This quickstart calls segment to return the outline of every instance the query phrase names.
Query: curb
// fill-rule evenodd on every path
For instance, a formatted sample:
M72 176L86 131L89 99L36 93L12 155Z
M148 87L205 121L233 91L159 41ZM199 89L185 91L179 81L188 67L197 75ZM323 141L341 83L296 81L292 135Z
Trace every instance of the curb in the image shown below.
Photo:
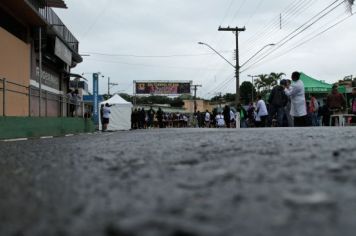
M61 136L45 136L33 138L24 138L6 139L0 140L0 144L2 142L6 143L13 142L18 142L32 140L39 140L52 139L57 138L70 137L84 135L90 135L97 134L100 132L95 132L91 133L86 133L72 134L68 134Z

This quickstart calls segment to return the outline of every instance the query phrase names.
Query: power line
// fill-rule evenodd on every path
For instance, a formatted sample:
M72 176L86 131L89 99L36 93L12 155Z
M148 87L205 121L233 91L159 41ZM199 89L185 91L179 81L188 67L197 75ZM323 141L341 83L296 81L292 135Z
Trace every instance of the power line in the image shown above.
M124 57L143 58L165 58L184 57L198 57L202 56L215 55L215 53L209 53L191 54L182 54L164 55L145 55L127 54L114 54L95 52L84 52L82 53L96 55L100 56L117 57ZM226 51L228 50L220 52L221 53L225 53L229 52L231 53L233 51Z
M350 15L338 21L334 24L330 26L322 31L309 38L294 46L287 51L269 60L270 61L277 59L283 56L288 54L292 51L302 46L320 36L334 28L342 23L351 17L355 15L354 14L353 12L352 15ZM261 62L256 63L241 71L241 73L245 72L252 68L254 68L260 65L263 61L259 61Z
M246 2L246 0L242 0L244 1L242 2L237 10L231 20L231 22L233 22L242 9Z
M231 0L229 5L225 13L223 18L220 23L221 26L224 22L227 16L231 9L234 2L234 0Z
M245 54L255 49L259 43L259 42L263 40L266 42L271 41L270 39L271 39L275 36L275 32L280 31L280 27L279 18L278 16L277 22L268 29L263 33L259 34L256 35L255 40L249 40L247 45L245 45L245 49L244 52ZM284 13L284 27L286 27L292 21L291 18L317 2L318 1L313 1L308 3L309 0L303 0L295 5L290 9Z
M320 12L314 16L306 22L289 34L277 43L275 47L269 50L258 59L257 58L257 62L253 63L253 65L256 64L264 59L289 42L304 32L319 21L325 17L337 8L343 4L343 2L340 3L334 7L331 7L336 4L340 0L337 0L335 1ZM329 10L327 9L332 8ZM323 12L328 11L325 13ZM309 22L312 21L312 23Z
M219 69L215 68L197 68L193 67L175 66L170 66L158 65L148 64L130 63L119 61L115 61L103 60L91 59L89 58L85 60L100 62L107 63L119 64L131 66L144 67L160 68L171 69L179 69L198 70L203 70L201 69L215 71Z
M257 6L253 12L248 19L245 25L249 25L248 24L254 16L261 6L264 1L265 0L260 0L257 5Z
M203 95L205 96L212 93L213 92L217 90L219 90L219 88L225 85L229 80L233 80L235 77L233 75L235 74L229 74L228 78L224 80L215 87L211 89L207 90L207 92ZM232 75L233 77L231 78Z
M94 20L90 26L89 24L89 27L85 30L87 31L84 31L82 38L85 38L87 35L93 28L98 22L107 10L111 8L109 6L112 4L113 0L108 0L102 9L102 10L94 19Z

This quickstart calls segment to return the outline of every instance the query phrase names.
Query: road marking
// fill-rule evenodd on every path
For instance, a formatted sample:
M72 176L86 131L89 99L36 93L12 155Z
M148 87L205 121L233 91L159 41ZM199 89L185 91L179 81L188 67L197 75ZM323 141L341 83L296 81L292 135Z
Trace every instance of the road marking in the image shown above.
M65 137L70 137L75 135L73 134L69 134L65 135Z
M13 142L22 141L26 141L29 139L27 138L19 138L17 139L11 139L1 140L4 142Z
M52 139L54 137L52 136L42 136L44 137L40 137L40 139Z

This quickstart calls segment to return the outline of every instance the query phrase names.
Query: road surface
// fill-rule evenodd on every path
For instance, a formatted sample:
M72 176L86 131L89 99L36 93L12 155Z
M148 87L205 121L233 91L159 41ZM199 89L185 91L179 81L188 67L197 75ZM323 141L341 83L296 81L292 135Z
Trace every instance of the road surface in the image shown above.
M0 236L35 236L39 235L54 236L102 235L107 236L256 236L317 236L356 236L356 128L314 128L286 129L173 129L91 134L50 139L39 139L17 142L0 142Z

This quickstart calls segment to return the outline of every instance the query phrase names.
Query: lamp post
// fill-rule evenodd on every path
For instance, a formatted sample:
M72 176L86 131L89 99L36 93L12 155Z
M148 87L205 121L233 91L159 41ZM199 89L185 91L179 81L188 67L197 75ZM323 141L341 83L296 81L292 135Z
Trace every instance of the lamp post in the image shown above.
M252 56L245 62L241 65L241 68L247 64L249 62L256 56L266 48L268 47L275 46L275 44L268 44L263 47Z
M236 106L238 105L240 94L240 90L239 81L238 76L239 78L240 69L253 59L256 56L266 48L271 46L275 46L275 44L268 44L258 51L251 57L245 62L240 66L238 66L238 62L236 66L234 65L211 46L209 44L202 42L198 42L198 44L206 46L216 53L219 56L235 69L236 73Z
M247 76L252 78L252 89L251 98L252 102L251 100L252 104L254 101L254 94L253 96L254 90L254 78L257 78L258 76L253 75L249 75Z

